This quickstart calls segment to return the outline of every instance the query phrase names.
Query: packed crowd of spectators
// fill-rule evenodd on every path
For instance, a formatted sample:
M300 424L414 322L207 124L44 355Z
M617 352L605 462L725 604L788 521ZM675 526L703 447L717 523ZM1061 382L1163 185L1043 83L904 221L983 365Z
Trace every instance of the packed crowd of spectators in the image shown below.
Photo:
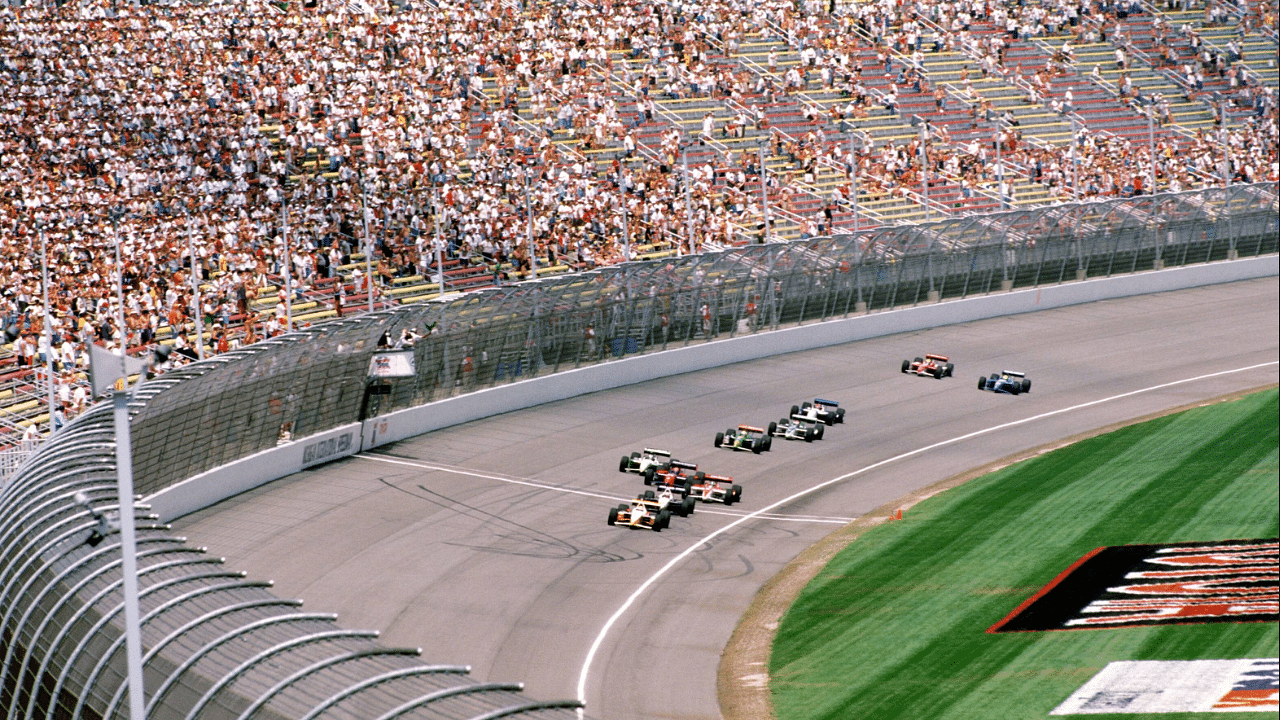
M867 36L880 43L877 61L899 76L890 92L935 93L914 63L893 65L893 56L977 44L965 28L975 17L1005 26L1020 38L1084 24L1079 18L1115 16L1117 7L1063 0L1045 6L967 1L908 4L879 0L832 17L828 3L733 0L692 3L619 2L535 3L441 0L427 12L340 2L271 4L260 1L136 4L93 0L75 3L0 7L0 310L5 328L16 330L15 362L36 367L53 356L69 414L88 402L72 377L87 365L87 342L134 349L167 335L188 351L199 315L210 354L286 331L282 277L288 265L296 300L314 300L339 312L403 277L434 274L437 247L450 262L492 268L495 279L547 265L579 268L622 261L631 247L658 244L682 249L765 239L758 155L718 145L717 139L759 132L790 172L769 174L769 204L786 213L795 197L808 195L820 165L859 175L864 193L900 193L920 182L919 140L850 149L842 134L885 98L862 83ZM928 137L928 165L973 192L1017 174L1044 183L1065 199L1077 166L1081 197L1141 192L1146 150L1084 132L1075 150L1030 146L1012 125L1002 133L1003 162L996 168L990 143L952 142L941 126ZM1266 89L1258 121L1230 133L1234 172L1239 179L1276 178L1275 90ZM1205 136L1180 148L1163 144L1156 160L1161 184L1184 189L1212 182L1217 138ZM655 98L718 98L734 110L726 123L709 113L696 133L671 126L659 140L640 141L641 124L664 119ZM814 88L837 91L847 99L824 113L807 109L808 131L770 129L764 102ZM716 63L756 32L786 39L802 62L783 70L772 53L765 67ZM805 236L832 231L833 210L847 211L851 182L823 197L824 217L803 222ZM39 247L48 245L53 347L45 347ZM358 252L372 253L372 273L359 264L339 275ZM683 152L699 146L684 188ZM1000 49L989 44L991 71L1000 63ZM193 300L192 274L201 286L199 308Z

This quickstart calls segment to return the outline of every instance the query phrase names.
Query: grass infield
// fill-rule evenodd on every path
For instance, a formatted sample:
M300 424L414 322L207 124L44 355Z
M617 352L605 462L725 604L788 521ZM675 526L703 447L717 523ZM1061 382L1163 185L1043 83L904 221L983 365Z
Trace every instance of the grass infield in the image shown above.
M1264 538L1280 536L1280 392L1273 389L1237 400L1194 409L1127 427L1009 466L917 504L903 520L873 528L837 555L804 590L786 614L775 638L770 661L770 684L778 720L927 719L932 718L990 720L1042 718L1111 661L1220 659L1278 656L1280 637L1276 623L1261 622L991 634L985 631L1088 552L1100 546ZM1161 719L1224 717L1218 712L1149 715ZM1090 715L1099 718L1131 718L1135 715Z

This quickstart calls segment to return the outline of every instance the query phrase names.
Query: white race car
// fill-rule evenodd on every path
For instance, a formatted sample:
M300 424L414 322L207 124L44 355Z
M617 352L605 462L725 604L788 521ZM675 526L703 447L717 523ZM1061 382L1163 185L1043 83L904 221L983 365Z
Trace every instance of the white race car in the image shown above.
M822 439L825 428L824 424L805 420L804 415L795 415L790 418L782 418L776 423L770 423L770 435L777 437L783 437L789 440L802 440L808 442Z
M730 505L741 500L742 490L741 485L733 484L731 477L711 475L703 475L694 482L689 495L690 499L697 499L707 502L718 502Z
M694 512L696 505L696 500L669 486L662 486L657 490L646 490L639 499L656 501L660 510L668 511L682 517L687 517Z
M633 452L628 456L622 456L619 467L620 472L631 472L645 476L651 467L655 470L664 468L672 462L671 453L668 451L650 448L646 448L641 452Z
M845 408L838 408L838 402L816 398L813 403L805 402L799 406L792 406L790 414L793 418L800 415L799 419L807 422L822 423L829 426L835 424L844 422Z

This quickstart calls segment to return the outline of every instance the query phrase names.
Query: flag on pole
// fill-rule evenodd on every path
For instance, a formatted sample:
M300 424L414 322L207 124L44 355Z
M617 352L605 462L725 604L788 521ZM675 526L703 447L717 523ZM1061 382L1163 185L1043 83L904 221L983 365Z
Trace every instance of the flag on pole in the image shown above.
M126 355L122 367L120 355L95 344L89 344L90 360L90 379L94 397L104 396L112 389L123 390L127 385L127 375L134 375L144 373L150 364L149 356L137 358Z

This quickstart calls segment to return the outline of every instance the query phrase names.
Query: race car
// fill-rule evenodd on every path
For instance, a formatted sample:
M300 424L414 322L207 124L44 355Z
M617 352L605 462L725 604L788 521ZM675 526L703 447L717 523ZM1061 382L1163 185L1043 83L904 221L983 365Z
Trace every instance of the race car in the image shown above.
M622 525L628 527L652 528L656 533L669 526L670 520L670 512L659 507L659 503L655 500L647 500L640 497L628 504L621 504L610 510L607 521L610 526Z
M685 493L668 486L663 486L656 491L650 490L645 491L638 499L657 502L660 510L670 512L683 517L687 517L695 511L696 501Z
M954 364L948 362L949 358L945 356L933 354L927 354L924 358L917 357L911 361L903 360L901 367L901 373L911 373L921 376L930 376L940 379L953 375Z
M620 472L631 472L644 475L649 468L656 468L665 466L672 463L671 452L663 450L646 448L641 452L632 452L629 457L625 456L621 458L619 468Z
M823 424L805 420L804 416L798 414L788 418L782 418L776 423L770 423L770 435L777 437L783 437L789 440L802 440L808 442L822 439L825 428Z
M987 377L980 377L978 383L978 390L990 390L994 392L1016 395L1022 393L1029 393L1031 386L1031 380L1025 377L1025 373L1012 371L1004 370L998 374L994 373Z
M722 433L717 433L714 440L714 447L721 448L748 451L758 454L771 448L771 434L776 424L770 422L770 429L766 429L747 425L739 425L737 429L729 429Z
M800 419L806 422L822 423L829 426L835 424L844 422L845 409L839 408L837 402L816 398L813 403L805 402L798 406L792 405L790 412L791 417L801 416Z
M661 487L671 487L687 495L691 486L702 473L697 472L697 464L674 461L665 468L649 468L643 477L645 485L653 485Z
M718 502L730 505L741 500L742 490L741 485L733 484L731 477L703 474L694 484L688 498L701 500L705 502Z

